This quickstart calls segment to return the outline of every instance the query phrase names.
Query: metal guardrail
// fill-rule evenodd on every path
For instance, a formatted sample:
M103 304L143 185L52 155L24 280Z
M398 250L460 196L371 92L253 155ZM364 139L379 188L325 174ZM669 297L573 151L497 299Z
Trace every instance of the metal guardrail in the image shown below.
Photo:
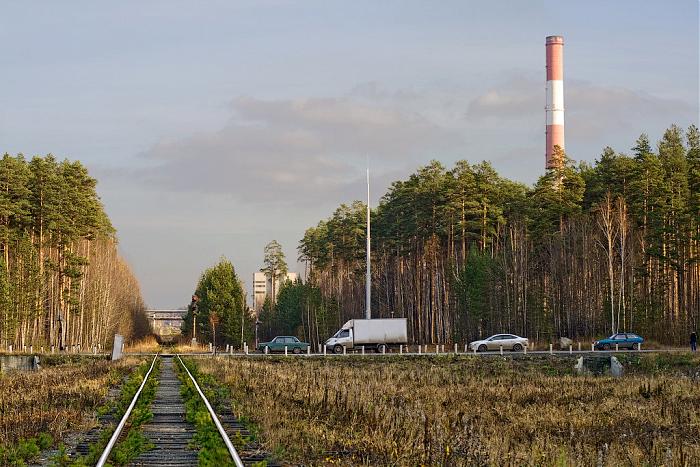
M183 367L191 379L195 387L206 406L214 423L223 439L236 467L245 467L241 459L220 422L215 412L193 376L192 375L178 354L177 357Z
M156 360L158 358L158 354L156 354L147 373L146 374L139 388L135 394L129 406L125 412L98 461L95 467L103 467L105 464L109 456L127 421L152 371Z

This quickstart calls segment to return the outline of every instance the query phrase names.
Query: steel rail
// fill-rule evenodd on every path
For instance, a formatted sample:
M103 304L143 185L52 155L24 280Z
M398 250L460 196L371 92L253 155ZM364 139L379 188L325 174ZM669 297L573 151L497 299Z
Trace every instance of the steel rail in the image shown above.
M206 406L212 419L224 441L236 467L245 467L235 448L229 438L219 420L218 417L204 394L195 379L178 354L177 357L183 367L191 379L195 387Z
M96 467L103 467L108 459L109 455L122 431L126 422L130 415L153 369L155 362L158 357L158 354L156 354L147 373L146 374L139 388L135 394L130 404L116 428L102 454L97 462Z

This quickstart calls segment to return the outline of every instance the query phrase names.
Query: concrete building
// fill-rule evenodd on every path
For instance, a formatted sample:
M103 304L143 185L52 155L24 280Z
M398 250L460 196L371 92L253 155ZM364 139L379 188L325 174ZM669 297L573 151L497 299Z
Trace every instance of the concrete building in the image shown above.
M272 281L263 272L256 272L253 276L253 308L257 314L264 304L266 298L272 294ZM275 295L277 295L283 282L288 280L293 282L298 279L298 273L287 273L285 277L278 278L275 284Z
M151 329L161 342L171 342L182 333L181 328L183 323L183 319L187 312L187 310L147 310L146 315L151 325Z

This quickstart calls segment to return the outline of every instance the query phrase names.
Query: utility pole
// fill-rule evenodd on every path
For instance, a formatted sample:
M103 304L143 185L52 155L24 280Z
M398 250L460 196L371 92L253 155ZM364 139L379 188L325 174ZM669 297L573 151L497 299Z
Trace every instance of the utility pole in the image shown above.
M258 326L263 323L257 318L257 314L256 316L255 327L255 347L257 350L258 342Z
M370 206L370 190L369 167L368 158L367 165L367 221L366 244L366 314L365 319L371 319L371 240L370 217L371 213Z
M198 312L198 305L199 297L196 295L192 295L190 307L192 313L193 319L193 330L192 345L196 344L196 319Z

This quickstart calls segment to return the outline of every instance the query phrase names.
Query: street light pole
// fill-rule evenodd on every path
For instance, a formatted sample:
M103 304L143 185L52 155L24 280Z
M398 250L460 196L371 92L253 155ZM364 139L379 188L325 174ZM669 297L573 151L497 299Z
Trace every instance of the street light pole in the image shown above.
M199 298L196 294L191 297L190 309L192 313L193 319L193 326L192 333L193 331L192 344L196 344L196 319L198 312L198 304Z
M258 327L260 323L261 325L261 321L256 317L255 328L255 347L257 350L258 342Z
M371 319L371 239L370 218L371 214L370 205L370 190L369 167L369 162L367 162L367 206L366 243L366 319Z

